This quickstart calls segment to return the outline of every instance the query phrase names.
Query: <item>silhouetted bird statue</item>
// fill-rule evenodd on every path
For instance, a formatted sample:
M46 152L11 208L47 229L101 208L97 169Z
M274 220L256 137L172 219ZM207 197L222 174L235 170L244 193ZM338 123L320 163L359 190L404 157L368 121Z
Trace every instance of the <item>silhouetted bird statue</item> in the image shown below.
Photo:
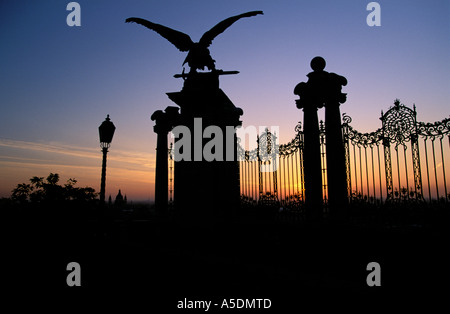
M210 52L208 48L211 44L214 38L223 32L236 21L242 18L253 16L264 13L261 11L253 11L227 18L216 25L204 34L203 35L198 43L194 43L188 35L179 31L166 27L162 25L153 23L144 19L133 17L126 19L125 23L134 22L140 24L154 31L155 31L175 45L180 51L189 51L183 65L187 63L192 71L196 72L197 69L204 69L205 65L210 70L215 70L215 62L210 55Z

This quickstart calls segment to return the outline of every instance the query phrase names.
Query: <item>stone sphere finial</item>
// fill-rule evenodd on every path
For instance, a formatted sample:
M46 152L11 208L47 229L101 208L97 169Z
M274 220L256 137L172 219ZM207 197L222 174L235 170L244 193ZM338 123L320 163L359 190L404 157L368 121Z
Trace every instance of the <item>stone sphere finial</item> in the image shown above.
M310 65L311 67L314 71L323 71L326 65L326 63L325 59L319 56L312 58Z

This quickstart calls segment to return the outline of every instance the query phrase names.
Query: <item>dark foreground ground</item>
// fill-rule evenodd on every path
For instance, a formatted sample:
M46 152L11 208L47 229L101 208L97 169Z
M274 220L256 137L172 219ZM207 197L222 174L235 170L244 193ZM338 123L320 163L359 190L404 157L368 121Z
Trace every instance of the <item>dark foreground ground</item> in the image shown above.
M132 304L141 303L145 313L172 313L180 300L209 300L219 305L211 309L217 312L256 311L255 309L220 309L223 299L271 299L271 307L261 312L300 313L307 303L314 299L314 307L334 306L334 297L347 306L363 300L369 308L387 299L412 304L425 300L433 305L441 297L434 293L446 291L448 267L448 212L441 211L427 219L405 223L380 221L369 218L336 222L327 220L317 223L309 223L284 218L243 216L226 223L208 223L197 221L159 219L155 217L140 220L123 217L102 223L95 220L69 217L51 218L35 214L3 220L4 242L2 258L3 284L7 295L22 299L18 306L30 305L27 300L32 297L49 306L62 299L67 307L87 301L114 307L118 303ZM65 269L69 262L78 262L81 267L81 287L68 287L65 278L71 272ZM371 261L381 265L381 287L369 287L366 282L369 272L366 268Z

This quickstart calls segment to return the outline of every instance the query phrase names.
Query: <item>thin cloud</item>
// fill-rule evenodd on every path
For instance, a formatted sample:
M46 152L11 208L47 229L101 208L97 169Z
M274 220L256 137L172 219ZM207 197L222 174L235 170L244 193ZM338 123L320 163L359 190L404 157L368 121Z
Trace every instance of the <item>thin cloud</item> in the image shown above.
M40 143L8 139L0 138L0 147L15 149L20 149L28 151L35 151L60 154L77 157L98 160L100 154L98 149L55 143ZM120 162L137 165L146 168L154 169L154 154L149 153L133 152L115 150L113 154L108 154L108 160L111 161ZM26 162L33 161L39 164L45 160L20 157L13 157L4 155L0 155L0 158L5 159L9 159L22 160Z

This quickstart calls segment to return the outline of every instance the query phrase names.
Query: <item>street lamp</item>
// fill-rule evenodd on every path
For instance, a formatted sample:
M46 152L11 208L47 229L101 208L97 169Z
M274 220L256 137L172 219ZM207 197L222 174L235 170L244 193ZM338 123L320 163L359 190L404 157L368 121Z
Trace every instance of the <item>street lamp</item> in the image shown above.
M102 149L103 154L102 169L101 181L100 200L101 204L105 204L105 195L106 173L106 161L108 149L112 140L115 130L115 125L111 122L108 114L106 118L99 127L100 146Z

